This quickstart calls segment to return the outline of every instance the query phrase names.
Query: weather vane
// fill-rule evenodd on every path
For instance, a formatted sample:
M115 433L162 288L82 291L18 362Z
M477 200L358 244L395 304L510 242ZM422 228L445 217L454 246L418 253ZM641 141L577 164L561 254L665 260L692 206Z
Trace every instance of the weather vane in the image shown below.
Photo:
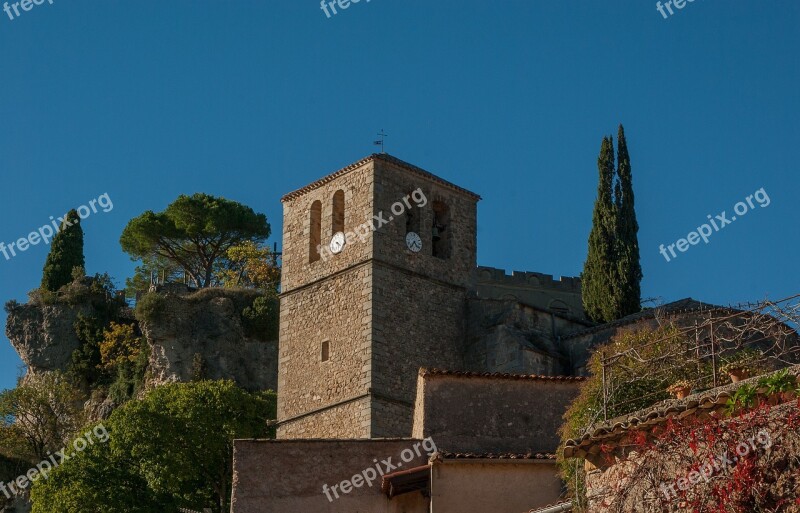
M374 141L374 145L382 146L381 147L381 153L385 153L384 148L385 142L385 138L389 135L385 133L383 129L382 129L380 133L376 134L380 137L380 140L378 140Z

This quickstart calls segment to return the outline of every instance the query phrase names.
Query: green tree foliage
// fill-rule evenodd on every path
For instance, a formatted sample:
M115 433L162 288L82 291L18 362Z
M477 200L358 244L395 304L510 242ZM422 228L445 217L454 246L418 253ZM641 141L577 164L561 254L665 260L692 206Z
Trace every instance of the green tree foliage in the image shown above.
M178 282L182 283L184 279L184 270L177 264L163 257L151 256L143 257L140 265L136 266L135 271L133 276L126 279L126 295L130 297L136 296L137 293L147 293L150 289L152 277L156 276L159 281L168 282Z
M599 178L598 193L594 208L592 229L589 237L587 257L582 276L582 288L584 308L588 317L595 322L610 322L640 311L640 285L642 277L638 239L638 223L636 219L631 167L623 126L619 125L618 135L618 155L615 169L613 137L604 137L598 160Z
M39 375L30 375L15 389L5 391L0 394L0 444L5 454L33 462L45 459L48 451L53 452L60 449L73 436L84 421L82 406L85 398L77 388L64 376L58 373L53 372Z
M132 398L142 390L144 386L150 351L150 347L146 339L141 336L134 324L122 324L111 322L108 328L103 331L103 339L100 346L101 369L117 377L109 388L109 395L116 404L121 404Z
M276 395L270 392L248 393L229 381L199 381L201 382L167 384L152 391L142 400L134 400L117 409L104 424L110 433L110 441L105 445L96 444L85 452L63 464L48 479L37 482L32 489L33 513L83 513L87 511L153 513L175 513L179 507L201 510L208 507L216 513L228 511L232 477L233 439L274 437L274 428L268 428L266 421L276 417Z
M103 339L103 332L107 322L99 316L82 314L77 315L73 328L81 345L71 354L71 362L67 371L68 375L74 380L80 384L82 388L87 390L97 384L103 382L104 373L101 364L100 345Z
M640 261L640 255L638 239L639 226L636 218L631 166L623 126L620 124L618 131L618 149L617 166L618 185L616 197L616 209L617 213L616 232L617 247L616 252L617 270L616 295L619 310L617 316L622 317L641 311L641 295L640 284L643 277Z
M191 196L182 195L161 213L148 211L130 221L124 230L120 240L122 249L134 258L141 260L163 258L185 270L195 283L202 288L213 286L216 281L215 273L221 266L230 248L248 241L258 244L264 242L270 234L270 228L265 215L256 213L250 208L234 201L199 193Z
M231 247L228 251L227 257L228 268L221 271L221 279L224 286L229 287L241 287L256 288L264 290L277 290L280 279L280 268L277 262L277 256L267 247L262 247L251 241L247 241L241 244Z
M115 451L110 443L99 443L95 442L75 457L65 462L49 474L48 479L39 479L31 489L32 513L79 513L92 512L115 513L178 513L178 506L172 497L155 494L148 486L145 478L136 472L126 454Z
M617 308L615 303L614 284L616 278L615 265L615 253L616 209L612 194L614 171L613 143L610 137L605 137L602 143L598 162L599 180L597 197L594 208L592 229L589 236L587 257L582 275L582 295L585 312L590 319L596 322L607 322L615 319Z
M44 267L41 288L46 291L55 292L72 281L74 267L84 267L83 238L83 232L77 211L73 209L66 216L61 225L60 231L55 236L52 241L51 248Z
M245 332L248 336L266 341L277 340L279 329L279 301L277 296L273 291L264 296L255 299L252 305L244 309L242 313L242 319Z

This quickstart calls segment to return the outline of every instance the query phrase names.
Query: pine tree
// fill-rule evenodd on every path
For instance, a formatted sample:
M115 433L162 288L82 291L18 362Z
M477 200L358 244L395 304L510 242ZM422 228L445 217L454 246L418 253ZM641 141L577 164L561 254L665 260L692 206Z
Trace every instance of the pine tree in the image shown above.
M77 211L73 209L65 217L59 231L52 240L52 245L44 267L41 288L44 290L54 292L72 281L72 274L75 267L84 267L83 238L83 231L80 225L80 218Z
M598 162L599 180L597 197L594 208L592 229L589 236L587 257L582 275L582 295L585 312L590 319L597 322L607 322L615 319L617 310L614 289L616 274L615 256L616 208L613 197L614 165L614 152L612 137L605 137L602 143Z
M616 314L616 319L641 311L641 293L640 284L643 276L640 261L640 255L638 241L638 223L636 218L632 180L632 171L623 126L619 125L618 133L617 173L618 183L616 197L617 212L616 233L617 246L616 251L617 270L616 289L616 300L619 310Z

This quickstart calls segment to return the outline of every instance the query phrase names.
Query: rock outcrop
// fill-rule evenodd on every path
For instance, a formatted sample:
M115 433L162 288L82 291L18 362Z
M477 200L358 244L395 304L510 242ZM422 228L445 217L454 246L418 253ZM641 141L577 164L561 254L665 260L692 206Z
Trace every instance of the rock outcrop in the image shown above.
M242 290L207 289L190 294L161 293L161 310L157 320L140 322L140 327L151 345L147 386L151 387L168 382L186 382L198 377L210 379L231 379L244 388L253 391L277 388L278 341L265 341L248 334L241 313L260 295L256 291ZM92 316L97 313L91 302L73 304L59 303L49 305L32 303L10 307L5 333L31 374L67 370L71 361L73 352L81 346L74 327L79 315ZM125 316L132 316L129 310Z
M14 307L9 313L6 325L6 335L17 352L31 373L65 370L71 361L71 354L82 345L75 332L74 326L79 314L91 315L93 308L90 304L76 305L48 305L27 304Z
M207 379L232 379L245 389L252 390L277 389L278 341L264 341L248 336L242 321L242 310L258 296L255 292L239 291L233 292L222 289L209 289L187 296L167 295L157 321L143 322L141 326L152 347L150 362L150 382L155 385L175 381L181 382L193 379L199 371Z

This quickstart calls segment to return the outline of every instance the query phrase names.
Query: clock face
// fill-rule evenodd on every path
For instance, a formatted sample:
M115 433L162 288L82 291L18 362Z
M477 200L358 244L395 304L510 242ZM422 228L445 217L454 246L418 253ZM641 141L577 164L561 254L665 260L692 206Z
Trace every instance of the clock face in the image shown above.
M330 244L330 249L332 253L337 254L341 252L345 246L346 240L344 233L338 231L332 238Z
M418 253L422 248L422 241L420 237L417 233L413 232L409 232L406 236L406 243L409 249L413 252Z

